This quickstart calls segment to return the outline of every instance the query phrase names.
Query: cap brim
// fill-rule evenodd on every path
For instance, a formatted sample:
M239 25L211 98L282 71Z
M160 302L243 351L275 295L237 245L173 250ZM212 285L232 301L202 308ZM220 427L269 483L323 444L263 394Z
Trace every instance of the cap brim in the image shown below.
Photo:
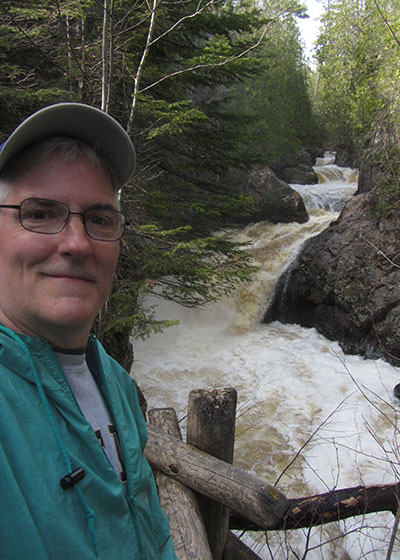
M122 187L130 178L134 174L136 159L134 147L127 133L117 121L105 112L94 107L78 103L60 103L43 108L29 117L15 130L4 144L0 152L0 172L11 159L20 151L29 145L43 138L58 136L71 137L85 142L109 159L118 174L119 183L118 188Z

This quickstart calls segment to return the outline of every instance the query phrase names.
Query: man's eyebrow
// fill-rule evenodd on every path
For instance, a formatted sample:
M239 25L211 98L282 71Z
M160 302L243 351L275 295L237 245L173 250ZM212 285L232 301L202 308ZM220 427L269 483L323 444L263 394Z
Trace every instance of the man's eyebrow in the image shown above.
M87 210L98 209L108 209L116 211L119 211L114 205L110 204L102 203L98 203L100 204L94 204L87 207Z

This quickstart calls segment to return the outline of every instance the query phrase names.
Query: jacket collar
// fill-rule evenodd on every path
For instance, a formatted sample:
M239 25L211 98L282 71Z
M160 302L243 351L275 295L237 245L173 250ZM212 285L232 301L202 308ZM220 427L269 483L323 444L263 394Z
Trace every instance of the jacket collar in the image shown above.
M0 324L0 362L7 367L10 371L32 383L35 383L31 363L29 363L26 354L21 351L21 342L28 351L34 366L38 372L46 392L50 392L63 390L70 391L68 383L51 346L46 339L13 332ZM92 335L88 343L87 350L91 357L91 363L96 363L94 348L95 344ZM20 341L15 340L15 335Z

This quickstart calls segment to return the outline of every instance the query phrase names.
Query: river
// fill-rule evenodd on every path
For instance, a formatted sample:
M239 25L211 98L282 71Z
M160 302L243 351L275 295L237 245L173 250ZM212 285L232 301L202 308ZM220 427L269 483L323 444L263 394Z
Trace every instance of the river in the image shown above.
M144 392L150 407L175 407L183 428L188 395L191 390L202 388L233 387L238 391L238 404L234 463L273 484L278 480L278 488L289 497L307 496L337 488L394 482L399 478L399 457L396 418L400 403L393 396L393 387L400 381L400 370L381 360L368 360L356 355L344 355L337 343L327 340L315 330L276 322L262 325L261 320L282 270L289 264L305 240L325 229L356 190L357 171L335 166L330 153L314 167L320 182L316 185L291 185L301 194L310 214L310 220L304 224L269 224L264 222L250 225L235 233L236 240L251 242L250 248L259 271L251 284L242 286L232 296L201 309L187 309L172 303L149 298L147 305L155 305L158 319L179 319L179 324L144 341L133 340L135 356L132 373ZM322 528L271 533L248 533L244 539L262 559L306 558L310 560L333 559L385 559L394 519L391 513L380 513L329 524Z

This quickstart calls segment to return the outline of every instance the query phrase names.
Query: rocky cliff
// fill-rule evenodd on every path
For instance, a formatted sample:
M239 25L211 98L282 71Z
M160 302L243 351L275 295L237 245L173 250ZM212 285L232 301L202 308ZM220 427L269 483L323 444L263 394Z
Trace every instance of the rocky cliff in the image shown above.
M313 327L330 339L338 341L346 353L357 353L371 358L382 357L395 365L400 365L400 215L391 215L379 221L373 217L378 194L376 190L372 190L351 199L338 218L323 232L307 241L297 259L279 280L273 301L265 316L265 323L273 320Z

